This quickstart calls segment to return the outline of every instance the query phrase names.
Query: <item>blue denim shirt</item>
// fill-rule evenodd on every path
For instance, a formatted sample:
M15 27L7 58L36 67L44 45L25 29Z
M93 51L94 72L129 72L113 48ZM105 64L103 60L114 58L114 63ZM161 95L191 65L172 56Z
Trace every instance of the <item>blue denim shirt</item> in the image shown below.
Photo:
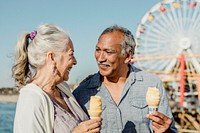
M161 80L155 75L142 71L138 69L133 66L130 66L131 71L128 78L126 82L118 105L115 104L111 96L105 86L101 82L101 77L99 73L97 73L79 86L73 93L78 102L84 110L86 112L87 112L89 105L90 96L96 95L101 96L102 100L102 109L103 107L102 117L103 121L102 122L101 132L104 133L151 133L152 131L151 124L150 120L145 117L148 113L148 106L146 102L146 94L148 87L156 87L160 90L161 100L158 109L158 111L162 113L171 118L172 118L173 122L170 129L174 132L177 132L175 126L173 117L168 103L168 99L164 88Z

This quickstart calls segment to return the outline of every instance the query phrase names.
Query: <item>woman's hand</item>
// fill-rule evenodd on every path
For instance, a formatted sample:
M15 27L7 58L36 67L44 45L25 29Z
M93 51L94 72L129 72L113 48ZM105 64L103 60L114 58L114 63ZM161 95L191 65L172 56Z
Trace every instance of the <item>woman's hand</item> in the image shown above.
M80 124L76 127L75 127L72 133L99 133L101 128L101 123L102 119L100 118L94 118L96 119L92 119L79 123Z

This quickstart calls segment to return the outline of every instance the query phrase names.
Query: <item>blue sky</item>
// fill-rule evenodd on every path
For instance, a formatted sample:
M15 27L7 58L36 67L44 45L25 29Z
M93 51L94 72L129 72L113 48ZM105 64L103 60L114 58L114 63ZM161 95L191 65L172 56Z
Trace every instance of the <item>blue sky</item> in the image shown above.
M14 87L14 82L11 75L11 69L14 62L14 56L15 44L17 39L21 33L35 30L40 24L45 23L53 23L59 26L69 33L72 40L74 44L75 52L75 56L78 62L76 66L74 66L70 74L70 78L68 83L78 83L88 75L94 73L98 70L95 60L94 55L95 46L97 42L98 37L102 31L106 28L111 25L116 24L123 26L127 28L135 35L137 27L145 13L152 7L162 0L120 0L116 1L112 0L31 0L33 1L23 0L18 1L10 0L1 1L0 8L0 30L1 28L0 37L0 63L1 61L0 67L1 71L0 78L0 87Z

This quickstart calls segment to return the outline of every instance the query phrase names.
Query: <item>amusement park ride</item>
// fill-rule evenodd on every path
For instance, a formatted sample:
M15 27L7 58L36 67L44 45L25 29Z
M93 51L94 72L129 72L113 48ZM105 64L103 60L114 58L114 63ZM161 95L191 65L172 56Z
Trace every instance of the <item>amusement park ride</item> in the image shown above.
M164 83L165 88L169 91L169 97L172 109L177 125L181 129L185 129L196 130L200 133L200 0L163 0L154 6L145 14L137 28L136 35L136 43L137 41L136 49L133 61L134 63L144 70L159 75Z

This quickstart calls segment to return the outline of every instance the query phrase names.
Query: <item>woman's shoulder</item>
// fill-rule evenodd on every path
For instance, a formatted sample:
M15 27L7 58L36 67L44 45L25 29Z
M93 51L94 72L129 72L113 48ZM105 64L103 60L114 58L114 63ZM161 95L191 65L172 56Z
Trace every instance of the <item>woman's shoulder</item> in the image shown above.
M46 102L50 100L50 99L46 93L45 95L45 92L40 88L36 85L32 83L31 83L29 84L28 84L22 88L21 88L19 96L18 101L19 102L30 104L33 106L36 105L36 106L41 105Z

